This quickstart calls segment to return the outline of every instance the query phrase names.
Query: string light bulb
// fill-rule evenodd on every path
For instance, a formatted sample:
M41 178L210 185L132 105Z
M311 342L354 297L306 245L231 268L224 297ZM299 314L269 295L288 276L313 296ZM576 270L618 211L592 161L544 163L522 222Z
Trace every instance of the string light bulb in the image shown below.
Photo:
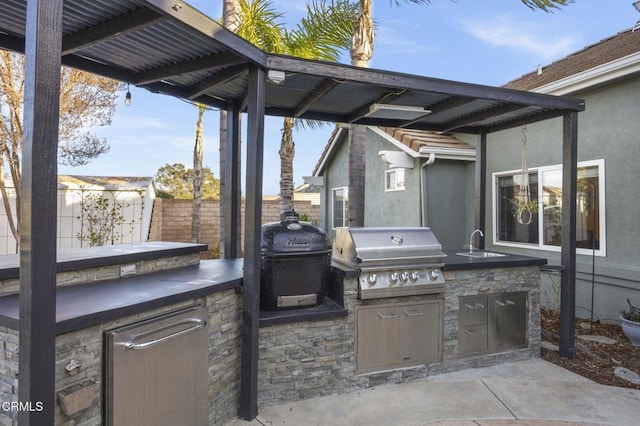
M125 104L126 106L130 106L131 104L131 93L129 89L129 84L127 84L127 92L125 96Z

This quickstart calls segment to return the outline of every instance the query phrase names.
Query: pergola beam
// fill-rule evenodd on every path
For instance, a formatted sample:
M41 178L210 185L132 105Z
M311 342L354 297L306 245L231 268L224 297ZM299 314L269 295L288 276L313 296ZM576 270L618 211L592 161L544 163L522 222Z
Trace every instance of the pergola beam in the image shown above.
M207 79L199 83L189 92L188 99L192 100L203 95L212 88L216 86L238 78L241 74L245 73L248 68L247 64L242 64L229 67Z
M171 78L177 76L194 72L203 71L210 71L222 67L227 67L231 65L236 65L245 62L235 54L230 52L222 52L214 55L187 61L170 64L143 72L138 74L133 82L136 86L140 86Z
M303 114L308 111L309 108L325 95L341 83L340 81L333 79L328 79L323 82L318 88L295 107L293 118L299 118Z
M62 48L62 55L68 55L106 41L141 29L158 21L166 18L154 11L145 8L141 8L107 21L102 22L95 26L70 35L63 39Z

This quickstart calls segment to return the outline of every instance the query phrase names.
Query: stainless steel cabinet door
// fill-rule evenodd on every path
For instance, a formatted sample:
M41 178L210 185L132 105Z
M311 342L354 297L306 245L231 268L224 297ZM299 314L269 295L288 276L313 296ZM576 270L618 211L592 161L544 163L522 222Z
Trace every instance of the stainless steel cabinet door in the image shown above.
M197 306L178 311L128 326L106 332L105 405L106 424L116 426L206 425L208 421L208 366L209 360L207 314L206 308Z

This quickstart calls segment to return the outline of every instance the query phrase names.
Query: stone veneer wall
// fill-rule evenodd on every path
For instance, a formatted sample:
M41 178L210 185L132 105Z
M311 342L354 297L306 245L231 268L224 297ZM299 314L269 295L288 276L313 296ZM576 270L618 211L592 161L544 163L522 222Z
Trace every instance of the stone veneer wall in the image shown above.
M84 284L92 282L120 278L120 269L123 264L118 264L57 273L57 286L62 286L80 284ZM198 264L200 260L200 253L195 253L186 255L173 256L135 262L136 266L136 275L194 265ZM0 280L0 297L6 295L19 293L19 278L9 278L11 279Z
M55 417L55 425L93 426L102 424L102 387L103 375L102 366L103 331L122 326L198 303L206 305L209 313L209 425L218 425L237 417L240 386L241 333L241 298L233 289L224 292L211 294L205 298L193 300L169 306L57 336L56 343L56 392L87 382L95 382L96 397L92 406L68 418L56 404ZM18 401L18 334L16 330L0 327L0 345L3 361L0 365L0 402ZM0 425L17 425L17 413L0 410ZM77 360L81 365L79 372L71 377L64 369L72 360Z
M540 313L539 266L445 272L446 288L444 295L444 320L442 362L393 370L356 375L356 350L355 343L356 317L356 306L381 304L391 302L407 302L439 298L433 295L367 300L357 300L357 278L347 279L344 283L344 303L349 312L347 318L269 326L260 328L258 388L258 402L260 407L326 395L343 393L347 391L391 383L398 383L422 378L435 374L526 359L540 355ZM529 299L529 348L459 359L457 354L458 308L458 297L474 294L508 292L513 291L527 291Z

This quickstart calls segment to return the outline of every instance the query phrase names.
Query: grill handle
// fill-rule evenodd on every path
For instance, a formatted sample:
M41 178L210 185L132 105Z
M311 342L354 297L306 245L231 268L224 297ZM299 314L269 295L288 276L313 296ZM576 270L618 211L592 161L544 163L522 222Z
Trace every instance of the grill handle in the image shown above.
M394 313L392 313L388 315L383 315L382 313L378 313L379 318L382 319L389 319L398 318L398 315Z
M425 315L423 311L410 311L404 310L405 315L409 317Z
M198 319L188 319L188 320L173 324L173 326L181 324L196 324L191 327L147 342L141 343L135 343L135 339L131 341L122 343L125 348L132 350L142 350L156 345L170 339L204 328L206 325L206 321Z

